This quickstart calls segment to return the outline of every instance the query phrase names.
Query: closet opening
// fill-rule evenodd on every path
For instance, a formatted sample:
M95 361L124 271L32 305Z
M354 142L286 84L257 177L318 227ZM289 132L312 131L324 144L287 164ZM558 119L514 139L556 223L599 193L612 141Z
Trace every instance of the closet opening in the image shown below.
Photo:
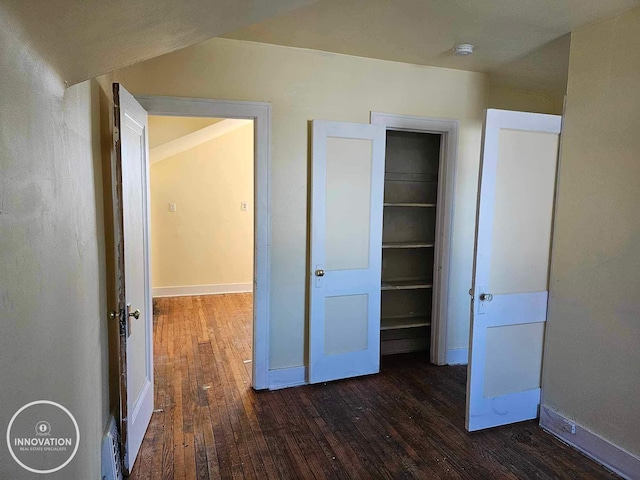
M382 252L381 305L381 355L387 355L422 351L428 354L430 349L432 320L435 315L434 306L440 293L438 282L434 282L437 273L436 254L438 247L438 198L443 134L407 131L387 130L386 140Z

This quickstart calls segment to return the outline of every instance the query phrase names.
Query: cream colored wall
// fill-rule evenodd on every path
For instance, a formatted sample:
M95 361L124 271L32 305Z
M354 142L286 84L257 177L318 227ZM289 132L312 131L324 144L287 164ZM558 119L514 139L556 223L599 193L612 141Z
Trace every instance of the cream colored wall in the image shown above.
M523 90L518 90L491 84L489 84L487 91L487 108L494 108L498 109L550 114L562 115L564 98L557 95L553 96L542 93Z
M20 407L35 400L46 399L64 404L77 419L81 439L76 458L61 471L46 476L53 479L98 478L100 471L100 444L108 413L105 260L99 127L100 123L98 85L94 82L85 82L65 90L63 81L39 52L30 47L28 37L0 6L0 170L0 320L2 327L0 338L0 426L4 434L11 417ZM21 468L10 456L5 444L0 450L0 479L30 479L37 476Z
M543 372L544 403L635 455L640 456L640 407L640 246L640 110L638 102L640 87L640 50L627 47L640 44L640 7L623 14L577 30L572 37L567 101L553 248L548 327Z
M152 284L154 288L160 287L252 283L253 276L253 124L248 124L233 131L168 158L152 165L150 172L151 192ZM176 212L169 212L169 203L176 203ZM247 211L240 210L242 201L247 201ZM150 125L150 137L154 130Z
M116 72L116 79L133 93L272 102L271 227L270 305L271 311L270 368L279 368L303 365L305 361L305 315L307 251L308 123L313 118L368 123L371 110L460 120L459 155L457 167L451 279L449 348L466 348L468 342L469 308L477 181L483 109L485 105L485 74L411 65L314 51L223 39L216 39Z
M224 119L201 117L180 117L160 116L148 115L149 135L149 148L151 149L206 127L213 124L218 123Z

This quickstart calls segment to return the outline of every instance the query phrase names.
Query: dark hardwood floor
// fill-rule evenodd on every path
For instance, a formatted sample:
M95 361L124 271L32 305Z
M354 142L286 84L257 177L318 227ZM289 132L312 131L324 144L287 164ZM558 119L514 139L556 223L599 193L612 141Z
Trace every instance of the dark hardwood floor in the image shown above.
M445 479L607 479L616 477L592 461L547 434L532 421L471 434L464 430L465 385L466 369L462 367L434 367L420 354L383 357L381 373L373 376L270 392L254 392L250 387L251 353L251 294L156 299L155 304L155 398L156 408L131 477L135 479L216 479L220 478L277 479L329 478L334 479L401 478Z

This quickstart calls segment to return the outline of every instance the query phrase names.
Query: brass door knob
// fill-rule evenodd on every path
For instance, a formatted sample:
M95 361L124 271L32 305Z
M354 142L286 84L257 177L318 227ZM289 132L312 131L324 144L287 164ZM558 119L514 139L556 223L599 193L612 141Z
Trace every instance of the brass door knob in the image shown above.
M324 270L320 269L319 269L315 271L315 275L319 277L323 277L325 273Z

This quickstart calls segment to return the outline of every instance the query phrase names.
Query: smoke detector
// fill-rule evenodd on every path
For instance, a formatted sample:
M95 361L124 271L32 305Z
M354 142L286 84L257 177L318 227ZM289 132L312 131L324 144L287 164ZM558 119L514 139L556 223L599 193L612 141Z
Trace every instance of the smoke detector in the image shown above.
M472 54L474 50L474 45L470 44L459 44L454 47L453 51L456 56L467 56Z

